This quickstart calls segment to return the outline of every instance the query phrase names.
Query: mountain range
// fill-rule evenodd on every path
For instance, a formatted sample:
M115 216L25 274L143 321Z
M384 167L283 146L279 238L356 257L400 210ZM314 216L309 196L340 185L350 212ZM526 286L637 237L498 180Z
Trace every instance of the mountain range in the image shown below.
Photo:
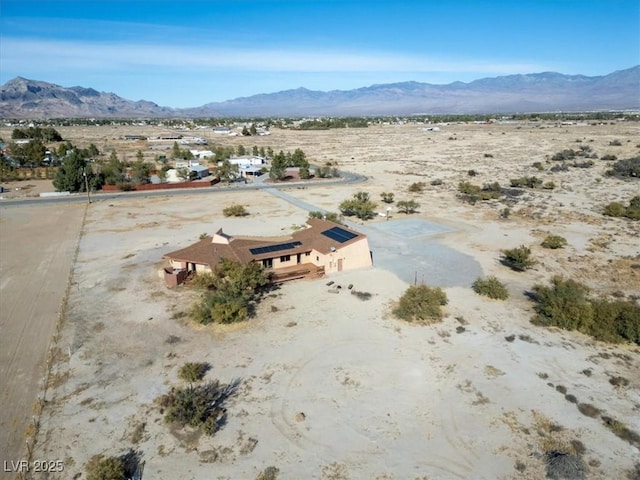
M212 117L252 117L353 116L441 114L524 113L563 111L640 110L640 65L634 67L602 76L567 75L552 72L512 75L481 79L467 83L457 82L441 85L409 81L400 83L374 85L351 90L315 91L302 88L256 95L207 104L199 107L180 109L160 106L150 101L130 101L117 95L79 86L67 88L54 84L17 77L0 87L0 118L60 118L64 117L117 118Z

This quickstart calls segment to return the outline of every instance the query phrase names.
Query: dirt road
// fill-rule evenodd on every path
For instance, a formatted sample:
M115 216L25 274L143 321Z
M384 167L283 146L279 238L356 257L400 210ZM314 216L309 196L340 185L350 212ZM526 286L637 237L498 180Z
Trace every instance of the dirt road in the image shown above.
M3 465L26 458L25 431L32 421L33 406L41 389L46 370L47 351L59 317L86 205L69 204L63 206L17 207L4 208L0 210L0 384L2 388L0 397L0 461ZM12 478L11 474L0 471L0 478Z

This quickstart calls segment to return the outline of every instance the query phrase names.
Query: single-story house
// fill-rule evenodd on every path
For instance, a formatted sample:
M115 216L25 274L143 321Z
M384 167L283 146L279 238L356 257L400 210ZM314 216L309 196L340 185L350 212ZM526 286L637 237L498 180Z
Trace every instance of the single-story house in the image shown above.
M190 176L189 180L201 179L209 176L210 172L208 168L204 166L197 164L190 164L187 166L178 166L178 168L166 170L166 181L169 183L177 183L185 181L178 174L178 169L181 168L186 168L190 171Z
M239 168L239 172L242 178L254 178L259 176L262 175L262 168L258 166L240 166Z
M193 149L189 151L193 156L194 158L199 159L213 158L215 155L215 153L209 150L197 150Z
M265 158L260 156L241 156L239 157L233 157L229 158L229 163L233 165L244 166L244 165L249 166L259 166L266 165L267 162ZM218 163L221 165L221 162Z
M272 275L272 281L277 282L298 278L320 276L324 274L365 267L372 265L372 257L366 236L345 226L322 219L309 219L307 228L295 232L288 237L273 239L254 237L235 237L225 233L220 229L212 236L208 236L193 245L164 255L174 270L184 270L196 272L210 272L223 259L229 259L243 263L260 262Z

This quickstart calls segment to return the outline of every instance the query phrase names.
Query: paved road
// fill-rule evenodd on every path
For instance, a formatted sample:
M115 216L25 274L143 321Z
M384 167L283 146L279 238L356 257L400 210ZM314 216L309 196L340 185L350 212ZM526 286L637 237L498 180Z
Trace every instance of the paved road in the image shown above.
M276 190L294 188L301 186L308 188L314 188L346 184L352 184L365 181L367 177L349 172L342 171L340 179L330 180L332 179L313 181L289 183L265 183L266 175L259 177L256 182L247 184L234 184L228 185L220 184L210 187L158 190L134 192L119 192L115 193L97 192L91 194L91 201L116 201L121 199L189 195L203 195L238 191L271 189ZM34 205L57 204L88 201L86 193L67 196L12 200L0 200L0 207L5 206L17 207L21 206Z

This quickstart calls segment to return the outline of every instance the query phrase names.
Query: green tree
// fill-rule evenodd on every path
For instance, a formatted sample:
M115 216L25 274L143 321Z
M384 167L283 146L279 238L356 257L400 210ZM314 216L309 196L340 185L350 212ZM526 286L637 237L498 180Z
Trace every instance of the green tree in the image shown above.
M28 165L41 166L46 153L46 146L38 139L34 139L25 144L19 144L13 143L9 145L8 150L10 156L14 159L18 161L21 166Z
M239 167L235 164L231 164L229 160L225 158L217 168L217 174L219 179L224 182L229 183L235 180L239 177Z
M253 156L257 156L259 155L259 151L258 147L254 145L252 148L252 154Z
M78 152L74 151L72 154L67 156L59 168L53 181L54 188L58 191L63 191L76 192L85 191L85 183L84 174L87 167L86 161Z
M346 216L355 216L361 219L366 220L374 217L375 213L376 203L371 201L367 192L360 191L355 194L352 199L348 199L342 202L339 207L342 214Z
M238 156L242 156L246 155L246 148L242 145L238 145L237 148L237 154Z
M414 200L403 200L396 203L399 212L407 214L415 213L420 206L418 202Z
M183 182L188 182L191 178L191 172L188 168L184 167L181 167L176 170L176 174L179 179Z
M172 149L172 158L174 159L178 159L182 158L182 152L177 142L174 141L174 143Z
M394 193L386 192L384 192L380 194L383 202L386 203L393 203L394 201Z
M131 170L131 179L134 185L141 185L150 183L150 173L153 167L150 163L139 161L133 163Z
M140 149L138 150L136 154L136 159L137 161L142 163L144 160L144 156Z
M256 123L252 123L250 127L249 132L252 135L257 135L257 130L255 124Z
M244 125L241 134L244 136L250 136L251 134L249 130L246 125Z
M271 165L270 174L270 178L277 180L283 180L286 174L286 157L283 151L281 151L273 157Z

